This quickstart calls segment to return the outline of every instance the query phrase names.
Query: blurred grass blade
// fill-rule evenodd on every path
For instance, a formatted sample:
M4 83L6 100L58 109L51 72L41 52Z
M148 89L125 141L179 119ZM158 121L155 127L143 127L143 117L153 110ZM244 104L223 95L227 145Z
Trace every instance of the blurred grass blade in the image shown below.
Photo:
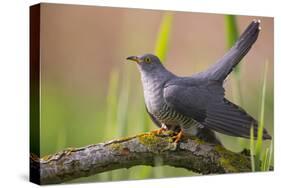
M234 15L226 15L225 18L226 27L227 37L227 47L230 48L232 47L238 38L238 31L236 21L236 19Z
M266 148L265 154L264 154L262 162L262 171L269 171L271 164L272 157L273 145L273 141L272 143L271 141L270 146L269 148Z
M227 41L227 48L229 49L234 45L237 40L239 36L238 30L237 28L236 17L233 15L226 15L225 18L226 31ZM238 67L239 65L234 68L234 72L239 72L239 68Z
M115 69L113 69L110 74L109 82L108 87L107 93L107 97L106 118L106 126L104 130L105 140L113 139L115 135L114 133L116 132L115 128L116 122L117 100L118 87L119 81L119 72ZM112 180L112 172L108 172L106 173L101 173L99 176L101 181L108 181Z
M260 108L260 118L258 130L257 141L255 149L255 166L257 171L258 171L262 170L260 168L261 166L260 162L262 147L263 138L264 120L265 108L266 90L267 76L268 66L268 62L266 62L265 65L264 75L262 89L261 107Z
M233 15L226 15L225 18L226 34L227 44L227 48L229 49L234 45L237 40L239 36L237 35L239 35L236 22L236 17ZM239 63L234 69L234 76L235 74L237 78L238 77L239 69Z
M233 15L225 15L226 36L227 42L227 48L230 49L235 43L238 40L239 34L236 21L236 17ZM233 101L238 104L242 106L243 106L243 101L241 87L240 73L239 69L239 65L234 68L233 73L234 78L235 79L231 80L232 93ZM246 143L244 139L242 139L238 138L241 148L246 146Z
M141 105L142 110L141 113L137 114L139 115L140 123L141 128L142 132L148 132L150 130L150 126L152 122L151 121L149 116L145 108L145 106L144 102L142 102ZM151 178L153 170L151 167L143 166L142 166L140 171L139 172L139 179ZM139 92L143 92L142 89L142 87L139 87ZM143 101L143 99L139 99L141 100Z
M226 15L225 18L226 32L227 44L227 48L229 49L234 45L238 38L239 37L239 33L237 28L236 17L233 15ZM241 105L243 105L241 89L240 77L239 64L234 68L233 73L234 71L234 78L232 88L234 92L233 97L235 102Z
M157 39L155 47L155 55L157 55L163 63L165 61L167 53L168 48L169 38L171 30L172 20L173 16L172 13L165 13L162 19L162 21L158 32Z
M117 116L117 135L115 136L120 137L127 136L127 131L128 113L130 111L128 111L130 87L130 71L129 66L126 70L125 68L126 72L123 75L122 83L122 87L120 91L119 99L118 99Z
M269 157L268 159L269 155L269 148L266 148L262 161L262 165L261 169L262 171L266 171L267 165L268 165L268 161Z
M251 164L252 170L254 173L255 169L255 157L254 159L255 153L255 147L254 136L254 132L253 125L250 130L250 146L251 160Z
M155 167L153 169L154 177L157 178L161 178L165 177L164 174L164 170L162 164L163 166L163 158L159 156L155 156L157 157L154 157L154 161Z
M128 120L129 114L128 116L129 110L129 104L130 98L129 100L130 92L130 71L130 67L127 67L122 75L122 84L118 99L117 110L116 109L117 118L115 126L116 124L117 126L116 137L121 138L127 136L128 132ZM113 180L119 180L128 179L129 175L129 171L124 169L125 170L120 170L113 172Z
M147 112L145 108L145 104L142 104L142 108L143 108L142 112L143 112L141 115L141 119L142 131L144 132L148 132L149 130L151 121Z
M117 132L113 130L116 122L117 101L118 91L119 76L119 72L115 69L113 69L110 74L109 87L108 86L107 97L107 114L106 121L105 138L106 140L111 139L115 136L114 132Z
M273 142L271 142L270 149L269 148L268 162L266 166L264 167L266 167L265 170L265 171L269 171L273 156Z

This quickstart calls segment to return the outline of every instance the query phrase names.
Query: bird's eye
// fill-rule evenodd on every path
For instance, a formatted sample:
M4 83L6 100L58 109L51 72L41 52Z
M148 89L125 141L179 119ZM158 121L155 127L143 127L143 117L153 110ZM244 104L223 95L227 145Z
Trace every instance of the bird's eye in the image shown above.
M147 63L151 63L151 59L148 57L147 57L143 60Z

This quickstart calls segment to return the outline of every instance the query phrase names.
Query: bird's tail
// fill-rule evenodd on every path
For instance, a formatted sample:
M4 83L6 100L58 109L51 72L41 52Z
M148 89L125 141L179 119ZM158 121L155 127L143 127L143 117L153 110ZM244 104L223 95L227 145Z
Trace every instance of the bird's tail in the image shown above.
M222 103L210 105L205 122L203 124L205 127L227 135L239 137L250 138L250 132L252 127L253 127L254 133L254 138L257 138L258 126L258 125L257 121L248 114L240 107L232 103L226 99L225 98L223 103ZM263 129L263 139L271 139L271 137L268 133L266 129Z
M245 30L241 36L239 38L233 47L220 59L219 59L217 63L213 65L207 70L203 72L199 73L193 76L201 77L205 78L209 80L215 80L220 82L224 81L228 74L230 74L233 69L241 60L248 52L257 39L260 31L260 22L259 20L255 20L251 22L251 23Z

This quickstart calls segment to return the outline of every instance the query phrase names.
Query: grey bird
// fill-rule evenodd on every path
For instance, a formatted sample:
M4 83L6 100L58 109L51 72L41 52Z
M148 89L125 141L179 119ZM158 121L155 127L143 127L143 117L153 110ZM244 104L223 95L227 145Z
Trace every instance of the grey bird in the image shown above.
M250 138L250 133L251 127L253 127L254 137L257 138L258 126L258 122L243 109L225 98L225 91L223 87L224 81L234 68L248 52L257 39L260 31L260 20L253 20L234 45L220 60L205 71L186 77L181 77L177 76L165 68L157 56L151 54L147 54L140 56L131 56L126 59L136 62L141 75L141 79L143 87L145 103L147 111L155 124L160 127L159 132L166 129L176 131L177 135L175 139L175 143L179 141L183 134L189 135L196 135L207 141L219 143L213 131L219 132L228 135L238 137ZM265 129L263 129L263 139L271 139L271 137Z

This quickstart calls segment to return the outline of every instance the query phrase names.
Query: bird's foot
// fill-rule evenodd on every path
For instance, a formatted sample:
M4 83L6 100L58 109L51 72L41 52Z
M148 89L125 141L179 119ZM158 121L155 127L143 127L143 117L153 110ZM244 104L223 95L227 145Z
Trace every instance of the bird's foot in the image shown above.
M171 138L175 139L174 142L174 143L178 143L179 141L183 136L183 130L179 130L181 131L179 132L174 136Z
M167 125L162 124L161 128L153 131L152 132L159 135L160 134L164 131L167 131L168 130L166 126Z
M161 127L162 128L156 129L158 130L153 130L152 132L158 135L162 133L164 131L166 131L166 129L165 129Z

